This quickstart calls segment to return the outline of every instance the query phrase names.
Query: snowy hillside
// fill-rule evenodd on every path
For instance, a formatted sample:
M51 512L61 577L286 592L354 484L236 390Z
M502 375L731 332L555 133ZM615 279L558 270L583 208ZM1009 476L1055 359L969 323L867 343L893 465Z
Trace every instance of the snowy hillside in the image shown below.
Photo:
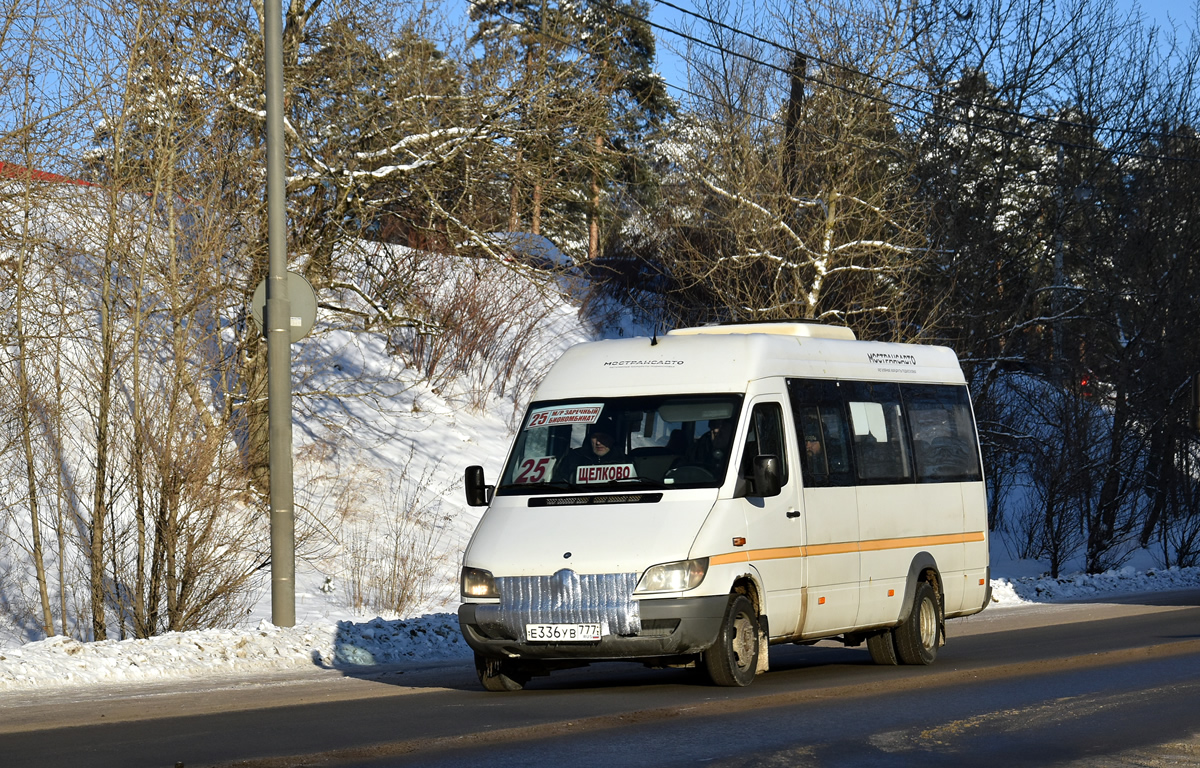
M71 230L73 247L38 255L17 286L0 286L0 296L21 320L22 348L4 348L1 370L20 384L0 390L0 410L33 416L29 424L6 418L0 445L0 649L43 639L46 625L82 640L94 637L89 598L93 552L101 552L107 637L118 639L180 627L253 628L270 615L266 499L256 492L242 461L253 451L251 413L262 399L255 386L262 346L246 319L246 275L225 261L166 263L167 248L150 237L145 251L103 263L105 231L90 231ZM458 558L479 514L465 504L460 482L466 465L480 464L495 475L507 448L511 426L545 368L569 346L589 338L588 326L554 281L519 265L444 256L360 241L324 290L313 335L293 345L293 445L296 525L297 621L303 622L390 618L446 610L455 599ZM96 192L68 189L32 223L52 233L71 205L94 205ZM166 266L186 270L186 296L163 276ZM154 212L135 200L130 205L133 228ZM101 269L128 272L107 283L93 274Z
M296 627L283 628L270 625L269 570L258 571L250 609L227 627L90 643L62 636L43 639L33 615L28 561L19 560L20 546L0 549L0 692L266 672L468 660L470 655L457 626L457 576L461 554L480 512L466 505L461 482L465 466L482 464L489 477L496 477L524 403L541 373L567 347L592 337L592 325L569 298L499 266L447 262L425 266L426 283L407 286L430 306L467 303L492 324L485 338L455 342L477 345L468 356L415 329L385 332L346 324L346 315L321 314L313 336L293 346L295 504L297 512ZM1005 561L999 540L993 548L994 610L1030 601L1055 602L1121 592L1175 589L1200 585L1200 569L1155 570L1148 556L1109 574L1048 579L1043 563ZM608 336L636 333L633 324L609 313L602 324ZM329 297L351 315L371 308L357 304L354 290ZM86 564L73 561L64 572L85 573ZM401 249L386 255L397 260L412 257ZM66 355L86 354L66 347Z

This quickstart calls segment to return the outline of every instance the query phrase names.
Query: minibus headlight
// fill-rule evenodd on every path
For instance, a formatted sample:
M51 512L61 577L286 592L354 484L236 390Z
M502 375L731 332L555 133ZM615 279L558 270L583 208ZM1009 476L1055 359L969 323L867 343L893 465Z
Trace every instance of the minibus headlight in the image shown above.
M690 590L700 585L706 574L708 566L708 557L655 565L647 569L641 578L635 591L640 593L651 592L673 592Z
M499 593L496 587L494 576L491 572L483 569L468 567L463 567L461 574L461 593L464 598L499 598Z

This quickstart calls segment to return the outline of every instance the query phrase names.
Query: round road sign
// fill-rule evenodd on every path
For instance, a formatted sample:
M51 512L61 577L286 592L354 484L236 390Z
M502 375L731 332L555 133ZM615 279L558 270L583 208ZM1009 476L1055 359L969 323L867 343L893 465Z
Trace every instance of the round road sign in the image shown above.
M288 271L287 276L287 285L290 307L290 317L287 324L290 332L290 342L294 343L306 337L315 323L317 305L315 292L307 280L300 274ZM252 315L261 333L265 331L263 319L266 302L266 280L262 280L255 289L252 299Z

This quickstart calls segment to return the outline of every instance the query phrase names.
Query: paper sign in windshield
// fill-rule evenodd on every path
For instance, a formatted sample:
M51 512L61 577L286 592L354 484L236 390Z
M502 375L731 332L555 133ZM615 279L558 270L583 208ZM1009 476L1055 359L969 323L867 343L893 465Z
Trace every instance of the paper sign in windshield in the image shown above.
M612 464L610 465L595 465L578 467L576 473L576 484L608 483L635 478L634 468L633 464Z
M519 466L515 480L518 484L547 482L551 477L555 460L553 456L533 457L525 459Z
M584 424L594 424L599 418L604 404L580 404L578 405L548 407L534 410L530 415L525 428L530 429L561 425Z

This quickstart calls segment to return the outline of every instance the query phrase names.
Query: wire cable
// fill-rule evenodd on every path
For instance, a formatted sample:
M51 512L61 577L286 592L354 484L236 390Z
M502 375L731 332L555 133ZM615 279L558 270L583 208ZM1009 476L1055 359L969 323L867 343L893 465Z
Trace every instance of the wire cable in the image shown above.
M978 109L1029 123L1083 130L1093 133L1121 134L1145 140L1168 137L1163 133L1099 126L1040 115L1033 115L964 99L946 93L888 79L808 54L679 6L667 0L652 0L657 3L717 28L742 36L785 53L847 72L852 75L889 87L907 90L932 99L949 99L952 105ZM851 88L803 73L794 72L737 51L727 49L719 45L647 19L646 23L652 27L727 55L734 56L792 77L797 76L811 83L840 90L853 96L926 117L939 117L947 122L1051 146L1061 146L1113 155L1145 159L1188 162L1200 162L1195 158L1085 145L1008 130L988 124L962 120L940 112L857 91ZM615 12L630 18L638 18L612 4L612 0L600 0Z
M913 122L903 115L940 120L951 126L955 125L1049 147L1061 147L1110 156L1167 162L1198 163L1198 158L1089 145L1018 131L954 116L949 113L898 102L879 95L866 93L807 73L794 72L744 53L733 50L637 15L617 6L612 0L596 0L598 4L625 18L639 22L687 41L791 77L799 77L810 84L839 91L858 99L881 104L895 110L892 117L900 122ZM935 99L950 99L953 104L975 108L1030 123L1100 132L1122 133L1151 140L1162 135L1128 129L1109 129L1042 116L1035 116L952 97L947 94L891 81L810 55L806 58L872 81L898 88L906 88ZM722 29L797 56L802 55L796 50L678 6L668 0L652 0L657 3ZM720 105L745 115L782 128L787 126L775 118L762 115L738 105L729 104L672 83L659 74L665 85L678 92L715 105ZM541 29L536 29L526 21L508 15L491 8L489 14L587 56L590 52L574 41ZM483 0L466 0L470 5L480 7Z

